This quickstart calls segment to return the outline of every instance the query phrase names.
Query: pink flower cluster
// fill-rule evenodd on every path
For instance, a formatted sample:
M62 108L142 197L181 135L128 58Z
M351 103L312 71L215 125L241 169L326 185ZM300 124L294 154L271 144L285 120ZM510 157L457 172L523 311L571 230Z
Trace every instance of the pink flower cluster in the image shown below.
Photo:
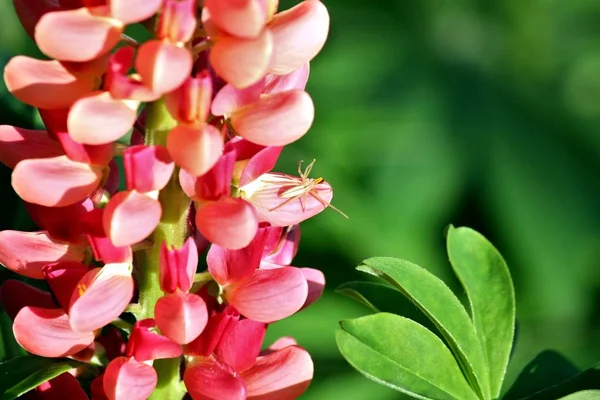
M315 269L291 267L300 239L298 224L330 206L333 190L322 178L308 179L311 163L299 177L272 172L283 147L305 135L313 122L314 110L311 98L304 90L309 74L309 63L325 43L329 25L328 11L319 0L304 0L293 8L278 13L276 0L13 0L21 23L51 61L16 56L5 67L4 79L13 96L38 109L47 130L39 131L0 125L0 161L12 169L12 184L40 232L0 231L0 263L17 274L47 282L47 292L17 280L9 280L0 287L0 299L11 319L16 340L28 352L45 357L71 357L80 360L104 359L108 362L91 386L92 399L144 399L152 395L159 378L153 360L180 358L186 362L181 376L192 399L292 399L302 394L312 379L313 367L309 354L288 337L261 351L267 325L296 313L322 295L325 276ZM69 398L88 398L72 372L40 385L30 396L61 393ZM153 36L142 44L123 34L129 24L142 24ZM115 328L125 311L138 317L130 332ZM209 246L206 272L197 274L199 258ZM140 277L153 278L159 296L140 283ZM165 234L169 229L182 233L174 240ZM183 226L172 218L183 209ZM153 297L152 310L140 309Z

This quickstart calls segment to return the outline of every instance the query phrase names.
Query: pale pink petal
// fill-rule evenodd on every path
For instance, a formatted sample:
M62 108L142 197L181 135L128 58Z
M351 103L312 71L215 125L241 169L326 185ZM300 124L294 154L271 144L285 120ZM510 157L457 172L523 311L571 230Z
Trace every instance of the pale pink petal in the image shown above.
M298 268L290 267L266 270L260 269L254 272L253 276L237 284L225 287L225 295L228 303L236 308L242 315L254 320L267 323L274 322L287 317L298 311L305 303L308 292L308 286L303 274Z
M63 357L68 355L72 355L84 349L94 341L94 333L90 331L86 332L76 332L71 328L67 314L61 309L46 309L34 307L25 307L19 311L14 321L13 330L16 341L26 350L31 353L44 357Z
M312 379L314 370L313 363L307 351L299 347L295 346L289 346L282 349L258 358L255 366L243 373L242 375L247 387L248 393L247 399L256 400L288 400L295 399L301 395L307 389Z
M246 389L243 381L240 376L231 367L219 362L212 357L195 357L192 361L188 363L184 375L184 383L191 397L195 400L242 400L246 398Z
M218 283L223 286L238 282L250 277L259 266L267 237L267 229L261 228L257 232L251 242L243 248L235 250L225 248L215 244L210 248L206 258L209 272Z
M165 104L171 115L178 121L190 124L201 123L206 121L210 115L210 111L213 87L211 76L207 70L203 70L194 77L188 77L181 87L165 96Z
M324 290L325 284L325 278L324 274L320 271L316 269L308 268L300 268L300 269L307 281L308 285L308 294L305 303L302 308L304 308L308 306L317 300L322 296Z
M54 12L45 14L39 21L35 29L35 41L41 51L49 57L64 61L82 62L94 59L107 53L119 42L121 33L124 25L115 20L93 15L88 8L83 7L78 9Z
M160 335L152 330L156 327L155 319L144 319L135 323L127 344L127 356L132 357L141 362L167 358L176 358L182 355L183 351L182 346L165 336Z
M146 42L138 49L135 64L136 70L141 77L143 83L151 89L154 93L162 94L170 92L178 88L189 76L191 72L193 63L192 56L187 48L179 47L169 42L156 40L151 40Z
M221 156L223 149L223 139L218 129L211 125L207 124L203 124L197 127L182 125L178 125L169 132L167 138L167 147L171 156L176 163L194 176L201 176L208 172L217 162Z
M205 6L210 13L211 20L218 28L235 36L252 38L259 35L267 21L268 15L268 11L264 1L258 0L205 0Z
M178 292L161 297L157 302L155 309L155 317L157 325L161 333L177 343L186 344L197 338L204 329L208 320L208 312L206 304L202 298L195 294Z
M228 324L228 325L215 351L217 358L237 371L241 373L254 365L259 354L266 331L267 325L250 319L244 319Z
M290 265L298 250L301 234L299 225L296 224L290 227L286 227L276 245L269 249L269 254L266 254L263 258L264 261L283 266Z
M202 333L194 340L186 346L186 355L203 356L210 356L214 352L229 324L235 323L240 319L240 315L232 306L226 306L223 311L213 313L210 317L206 326Z
M71 205L88 197L98 186L102 178L102 167L89 165L72 161L65 156L41 159L29 159L19 162L12 173L12 185L15 191L24 201L50 207L59 207Z
M61 399L78 400L89 400L87 395L76 378L68 372L65 372L60 375L36 387L34 391L36 400L57 400Z
M15 56L7 63L4 72L4 80L8 89L17 99L34 107L50 109L60 109L69 107L79 98L93 92L96 84L93 77L79 75L68 70L64 65L57 61L38 60L24 56Z
M261 352L261 355L266 355L266 354L283 349L287 347L297 345L296 341L293 337L287 336L286 337L282 337L278 339L272 344L268 347L266 352L263 354Z
M310 71L309 63L308 62L288 73L283 75L267 74L265 77L265 85L263 91L266 94L282 92L292 90L304 90L307 83Z
M283 147L279 146L268 146L254 154L250 159L243 170L239 184L243 186L255 180L264 174L271 171L275 166Z
M225 248L234 250L243 248L250 244L256 233L258 228L258 223L255 210L249 203L242 199L236 198L226 198L220 201L203 204L198 206L196 213L196 225L198 230L211 242Z
M123 160L125 171L128 190L135 190L142 193L151 192L163 189L166 185L171 177L175 166L166 148L162 146L149 146L141 145L127 148L124 153Z
M120 192L113 196L106 207L103 217L103 223L105 232L115 246L130 246L143 240L149 236L159 224L162 213L161 205L159 201L145 194L134 191Z
M78 282L77 289L72 296L69 311L69 321L72 328L80 332L91 331L102 328L117 318L126 308L133 296L134 284L131 274L131 264L107 264L103 267L91 270Z
M196 8L197 4L196 0L165 0L158 20L156 35L158 39L166 39L173 43L182 44L191 40L194 34L196 27Z
M210 61L216 73L231 85L237 88L242 88L247 87L257 82L267 73L273 49L273 44L271 36L268 30L264 30L258 37L251 39L244 39L237 37L224 35L218 38L210 53Z
M93 145L99 145L114 142L126 134L133 126L137 117L137 110L139 102L132 100L119 100L112 98L109 92L95 92L94 94L80 99L72 106L69 112L68 119L68 131L74 141L84 144Z
M0 125L0 161L11 169L15 167L17 163L25 159L46 158L56 157L64 154L59 143L51 138L46 131L24 129L6 125Z
M189 237L181 248L169 248L165 242L162 243L159 252L159 282L162 291L166 293L172 293L179 289L183 292L189 291L192 286L194 277L198 263L198 249L193 238Z
M84 264L77 262L59 262L57 263L47 264L43 269L44 278L50 287L57 301L64 311L68 311L73 291L76 289L78 283L88 270Z
M318 0L304 0L293 8L277 14L269 24L269 29L273 35L274 49L269 72L281 75L286 74L300 67L314 58L322 48L326 40L329 29L329 14L324 4Z
M129 74L134 62L135 53L135 49L128 46L123 46L116 51L109 57L108 70L104 79L104 88L109 91L112 97L116 99L129 99L144 102L156 101L161 95L155 93L143 84L137 74Z
M236 110L259 100L265 85L266 77L265 77L249 87L238 89L231 85L226 85L218 91L211 105L211 111L214 115L221 116L230 114Z
M41 16L48 12L59 10L60 5L57 0L13 0L14 9L21 23L30 37L34 39L34 29Z
M104 373L103 384L104 392L109 400L120 400L124 399L131 400L144 400L148 398L156 386L158 379L157 374L153 367L143 363L138 362L132 358L122 357L118 357L109 363Z
M231 124L237 134L254 143L266 146L284 146L297 140L305 134L312 124L314 117L314 106L311 98L306 92L299 90L293 90L263 96L259 101L236 111L230 115Z
M83 260L85 249L66 242L63 242L52 239L45 231L35 232L23 232L6 230L0 232L0 263L12 271L25 276L36 279L43 279L42 268L47 264L59 261L72 261L79 262Z
M269 173L263 175L258 179L242 188L243 198L247 199L255 208L260 221L268 222L273 226L288 226L297 224L321 212L331 203L333 192L330 185L325 182L314 185L311 191L300 193L303 189L299 186L300 178L278 173ZM290 189L297 188L292 195L284 194Z
M109 3L111 17L116 19L125 24L130 24L142 21L151 17L160 10L159 9L162 4L162 0L110 0Z
M126 356L133 357L138 361L142 362L166 358L175 358L180 356L183 352L182 346L168 338L155 332L156 324L154 319L144 319L135 323L127 344L127 349Z
M13 279L8 279L0 287L0 302L7 315L13 320L21 309L26 306L36 307L50 309L56 308L57 306L51 294L29 285L23 282Z

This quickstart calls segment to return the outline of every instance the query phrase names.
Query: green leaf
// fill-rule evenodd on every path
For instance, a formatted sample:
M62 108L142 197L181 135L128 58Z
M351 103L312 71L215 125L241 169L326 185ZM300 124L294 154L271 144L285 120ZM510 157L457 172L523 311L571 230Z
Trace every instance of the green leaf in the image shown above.
M582 391L574 393L573 393L558 400L596 400L600 399L600 391L598 390L584 390L586 391Z
M75 367L87 366L89 365L74 360L65 358L57 359L44 358L35 356L22 356L0 363L0 400L9 400L14 399L45 382Z
M447 243L449 258L455 272L461 282L468 296L473 320L477 333L484 348L489 368L491 393L494 398L499 396L509 360L514 337L515 317L515 295L510 273L506 264L499 252L479 233L469 228L455 228L451 226L448 232Z
M547 388L552 385L565 381L577 375L580 371L568 360L559 353L551 350L547 350L539 354L525 366L511 387L502 398L505 400L514 400L524 398Z
M374 381L417 398L424 399L430 398L438 400L453 399L469 400L478 398L465 379L455 359L442 340L424 327L409 319L388 313L380 313L355 319L340 322L341 328L336 331L336 340L341 353L352 366L368 378Z
M479 393L482 398L490 399L490 392L488 367L486 364L482 345L479 340L475 327L464 307L450 289L438 278L426 270L412 263L394 258L377 257L365 260L357 269L380 277L398 289L416 305L435 325L442 335L457 358L461 367L472 387Z

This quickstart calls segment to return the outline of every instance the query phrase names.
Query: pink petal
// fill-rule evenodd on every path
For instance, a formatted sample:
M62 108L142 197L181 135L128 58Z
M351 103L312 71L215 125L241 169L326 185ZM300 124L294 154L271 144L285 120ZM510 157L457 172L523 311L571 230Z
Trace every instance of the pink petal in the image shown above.
M0 301L7 315L13 320L21 309L26 306L36 307L50 309L56 308L56 304L51 294L17 280L9 279L4 282L0 287Z
M80 280L77 286L78 290L73 293L70 304L69 313L69 321L72 328L80 332L93 331L101 328L113 321L123 312L133 297L134 283L131 274L131 264L107 264L103 267L91 270Z
M78 202L89 196L98 186L102 177L102 168L72 161L65 156L41 159L28 159L21 162L16 166L12 174L12 185L15 191L24 201L50 207L64 207Z
M300 194L300 178L278 173L269 173L263 175L257 180L241 188L245 199L255 206L260 221L267 221L273 226L288 226L297 224L323 211L331 202L333 192L330 185L324 182L315 185L310 193ZM297 187L298 196L285 196L286 191Z
M130 246L143 240L149 236L159 224L162 213L161 205L159 201L145 194L134 191L118 192L114 197L112 197L105 209L103 220L104 229L110 239L115 246Z
M147 41L138 49L135 64L136 69L141 77L143 83L155 93L162 94L170 92L178 88L190 75L192 68L192 56L188 49L180 47L165 41L154 40Z
M214 313L210 317L206 326L202 333L194 340L186 346L186 354L191 355L209 356L214 352L229 324L235 323L240 319L240 315L232 306L226 306L223 311Z
M248 400L281 400L294 399L300 396L309 386L313 376L314 367L309 354L302 348L295 346L290 346L258 358L255 366L241 374L246 383L248 391Z
M286 227L275 246L269 250L269 254L264 255L263 260L264 261L279 265L281 266L290 265L298 250L301 235L299 225L295 225Z
M240 249L249 245L256 233L258 228L258 222L254 208L247 201L237 198L226 198L220 201L199 205L196 212L196 225L198 230L211 242L217 245L231 250Z
M166 39L173 43L182 44L191 40L194 34L196 27L196 0L165 0L158 20L157 33L157 38L162 39Z
M59 5L57 0L13 0L13 4L17 15L21 23L30 37L34 39L34 30L37 23L44 14L48 12L59 10Z
M264 337L266 333L266 324L248 319L244 319L229 324L215 351L218 359L239 372L245 371L254 365L259 354Z
M132 249L128 246L116 247L106 236L103 225L103 221L104 209L93 209L83 215L81 219L87 238L92 249L95 260L102 261L106 264L115 263L131 263L133 259Z
M52 110L38 109L40 116L49 133L59 141L65 153L71 160L93 165L106 166L110 163L113 158L114 152L114 147L112 143L100 145L85 145L75 142L70 135L67 128L68 109L58 110ZM37 157L28 157L32 159Z
M243 170L239 184L243 186L255 180L262 175L270 171L274 168L283 147L268 146L261 150L254 155L250 159Z
M72 355L84 349L94 341L94 333L90 331L86 332L76 332L71 328L67 314L61 309L48 309L33 307L25 307L19 311L14 321L13 330L16 341L26 350L34 354L44 357L63 357L68 355Z
M41 400L55 400L68 398L70 400L89 400L87 395L76 378L68 372L66 372L42 384L35 388L36 399Z
M208 312L206 304L200 296L194 294L178 292L161 297L157 302L155 309L155 317L157 325L161 333L177 343L186 344L197 338L204 329L208 320Z
M197 357L188 363L184 375L184 383L189 393L194 400L242 400L246 398L246 390L243 379L230 367L217 361L212 357Z
M273 49L273 43L271 35L268 30L264 30L258 37L250 39L245 39L234 36L230 36L224 35L218 38L210 53L210 61L216 73L231 85L237 88L242 88L247 87L257 82L267 73Z
M22 56L15 56L7 64L4 71L4 80L8 89L17 99L34 107L49 109L60 109L69 107L79 98L93 92L96 84L93 77L81 75L70 71L64 65L57 61L44 61Z
M234 165L236 159L236 155L234 151L226 151L209 171L205 174L196 178L181 169L179 177L183 191L192 199L202 201L215 201L230 195Z
M177 249L170 249L165 242L162 243L159 252L159 282L162 291L166 293L173 293L178 289L184 292L189 291L192 286L194 277L198 263L198 249L193 238L189 237L181 248Z
M185 169L194 176L201 176L208 172L219 160L223 150L223 139L218 129L211 125L207 124L202 124L201 126L195 127L183 125L178 125L169 132L167 138L167 147L174 161L180 166Z
M304 90L307 83L310 71L309 63L308 62L286 74L281 75L267 74L265 78L263 93L267 94L283 92L291 90Z
M211 111L214 115L221 116L230 114L236 110L259 100L265 85L266 77L265 77L249 87L238 89L231 85L227 84L220 90L218 92L213 100L211 107Z
M140 22L151 17L158 12L162 4L162 0L112 0L108 2L109 4L111 17L116 19L125 24L131 24L136 22Z
M139 102L132 100L119 100L112 98L109 92L96 92L92 95L79 99L72 107L69 112L68 119L68 131L74 141L84 144L93 145L99 145L114 142L126 134L133 126L137 117L137 109Z
M89 198L80 202L64 207L46 207L30 203L25 203L26 209L28 213L36 225L47 231L52 238L78 245L87 246L86 239L82 237L83 233L83 225L81 219L88 209L94 208L92 202Z
M184 84L176 90L168 94L165 98L167 108L171 114L177 121L191 124L204 123L209 118L213 88L212 81L209 72L205 70L199 73L194 77L188 77Z
M287 317L298 311L305 303L308 292L308 286L303 274L298 268L290 267L277 268L279 269L265 270L259 269L249 278L236 285L231 285L225 288L225 293L228 303L233 306L243 315L256 321L270 323Z
M297 140L305 134L312 124L314 116L314 106L310 97L305 91L293 90L263 96L260 100L231 114L230 121L237 134L254 143L266 146L284 146Z
M104 377L104 373L98 375L92 382L90 386L91 398L94 400L107 400L106 394L104 390L103 381Z
M325 43L329 29L329 14L324 4L318 0L305 0L289 10L276 14L269 26L274 42L274 49L269 72L280 75L287 74L313 59L322 48Z
M162 146L147 146L142 145L129 147L125 150L123 160L127 181L127 189L144 193L151 192L163 189L166 185L171 177L175 166L166 148Z
M150 366L146 364L138 362L132 358L120 357L111 361L104 372L103 385L104 390L108 399L113 400L119 400L123 399L132 400L144 400L148 398L153 391L157 384L158 379L156 371Z
M267 237L265 229L259 229L250 243L245 247L237 250L227 249L215 244L209 250L207 257L208 270L216 281L222 286L224 286L235 283L250 277L259 266L261 261L262 253Z
M325 285L325 278L324 274L320 271L315 269L309 268L300 268L300 269L308 283L308 294L305 303L302 308L306 308L321 297L323 293Z
M43 269L43 274L46 281L50 287L57 301L64 311L68 311L72 294L81 278L86 274L88 270L86 266L78 262L59 262L57 263L47 264Z
M108 69L104 79L104 88L110 92L111 96L115 99L129 99L145 102L156 101L160 96L160 94L156 94L142 83L140 78L135 74L130 75L129 72L133 66L135 54L135 48L124 46L115 51L109 58Z
M0 232L0 263L12 271L24 276L36 279L43 279L42 269L46 264L61 261L74 261L79 262L83 260L85 248L74 246L69 243L53 240L45 231L37 232L23 232L6 230Z
M132 357L141 362L167 358L176 358L182 355L183 350L181 345L164 336L158 334L152 331L156 326L154 319L144 319L135 323L127 345L127 356Z
M19 128L7 125L0 125L0 161L8 167L13 169L17 163L25 159L32 158L47 158L56 157L64 154L59 143L51 138L46 131L31 130Z
M268 11L263 1L258 0L207 0L204 5L210 13L211 21L220 29L234 36L252 38L259 35L267 21L268 15Z
M264 355L283 349L290 346L294 346L298 344L297 343L295 339L291 337L287 336L288 337L282 337L278 339L272 344L268 347L266 352L263 354L260 355Z
M45 14L39 21L35 29L35 41L41 51L49 57L64 61L82 62L94 59L107 53L119 42L123 26L118 21L93 15L88 8L83 7L75 10L58 11Z

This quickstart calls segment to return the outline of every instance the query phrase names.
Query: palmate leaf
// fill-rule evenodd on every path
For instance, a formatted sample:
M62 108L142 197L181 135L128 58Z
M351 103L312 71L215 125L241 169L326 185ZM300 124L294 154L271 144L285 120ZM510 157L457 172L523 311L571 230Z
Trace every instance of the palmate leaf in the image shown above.
M410 319L387 313L376 314L340 322L341 327L336 332L336 340L341 353L351 365L369 379L417 398L442 400L457 399L465 400L478 399L476 395L465 379L455 359L442 340L425 328Z
M451 290L438 278L426 270L416 265L403 260L381 257L376 257L364 261L357 269L382 278L405 295L433 322L444 338L460 364L471 385L482 398L490 399L489 373L482 346L474 326L466 310ZM397 340L411 340L400 336Z
M66 358L55 359L33 356L22 356L0 363L0 400L11 400L17 398L23 394L45 382L73 368L90 365Z
M468 296L473 320L477 333L484 348L490 375L491 394L495 399L499 396L509 360L514 337L515 317L515 295L510 273L506 264L499 252L479 233L471 229L463 227L455 228L451 226L448 231L447 246L450 261L455 272L462 284Z

